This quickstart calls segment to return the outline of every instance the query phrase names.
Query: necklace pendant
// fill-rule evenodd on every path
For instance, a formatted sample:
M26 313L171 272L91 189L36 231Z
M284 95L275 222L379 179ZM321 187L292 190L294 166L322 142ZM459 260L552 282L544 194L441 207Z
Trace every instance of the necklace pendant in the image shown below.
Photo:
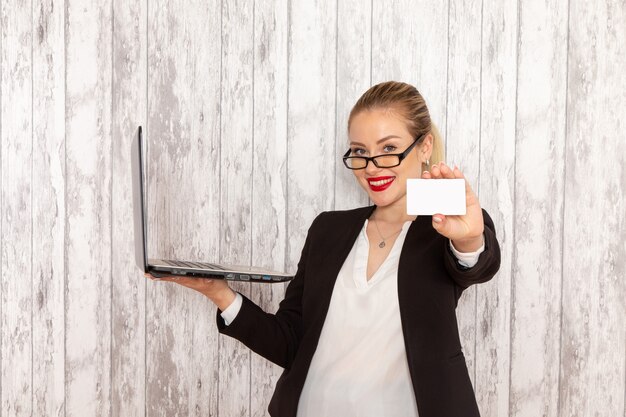
M381 241L378 246L380 247L378 248L384 248L386 246L384 241Z

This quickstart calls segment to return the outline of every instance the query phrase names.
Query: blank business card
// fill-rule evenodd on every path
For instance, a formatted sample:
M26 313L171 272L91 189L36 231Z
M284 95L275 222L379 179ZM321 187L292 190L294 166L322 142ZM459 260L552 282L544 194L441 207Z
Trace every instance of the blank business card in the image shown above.
M465 179L407 179L407 214L412 215L431 215L435 214L454 215L466 215Z

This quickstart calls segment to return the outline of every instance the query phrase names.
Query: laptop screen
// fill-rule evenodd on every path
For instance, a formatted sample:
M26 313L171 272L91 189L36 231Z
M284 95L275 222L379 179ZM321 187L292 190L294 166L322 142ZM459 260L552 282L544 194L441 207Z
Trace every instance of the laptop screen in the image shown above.
M134 231L135 253L135 258L137 266L144 272L148 272L147 263L146 240L146 221L144 199L144 184L142 152L142 127L139 126L136 136L131 145L132 188L133 194L133 209Z

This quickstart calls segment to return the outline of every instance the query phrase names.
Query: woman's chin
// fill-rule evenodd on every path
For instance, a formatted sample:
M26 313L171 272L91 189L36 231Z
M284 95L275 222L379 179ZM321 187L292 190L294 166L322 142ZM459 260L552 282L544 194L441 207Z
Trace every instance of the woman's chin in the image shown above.
M379 191L374 191L368 186L370 185L362 184L364 187L372 204L378 207L383 207L388 206L394 203L400 199L402 195L398 195L398 192L393 185L385 190Z
M393 203L393 199L389 198L385 198L385 196L378 195L374 195L370 194L370 199L372 203L378 207L384 207L389 205Z

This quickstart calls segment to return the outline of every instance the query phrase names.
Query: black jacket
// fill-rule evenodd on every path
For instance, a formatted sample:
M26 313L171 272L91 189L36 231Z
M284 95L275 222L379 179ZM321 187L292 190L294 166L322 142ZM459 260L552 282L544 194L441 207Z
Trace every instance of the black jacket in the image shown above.
M410 225L400 256L398 274L398 290L400 313L407 359L420 417L478 417L479 413L460 342L455 310L462 291L470 285L487 281L497 272L500 262L500 252L492 220L483 209L485 224L485 250L474 267L468 269L460 266L448 246L448 240L433 230L430 216L419 217ZM366 220L376 207L372 206L346 211L324 212L315 219L309 230L295 276L288 286L285 296L276 314L265 313L245 296L241 311L228 327L217 313L218 330L241 341L257 353L285 369L278 382L269 406L270 415L277 417L291 417L296 415L300 394L324 324L336 278Z

